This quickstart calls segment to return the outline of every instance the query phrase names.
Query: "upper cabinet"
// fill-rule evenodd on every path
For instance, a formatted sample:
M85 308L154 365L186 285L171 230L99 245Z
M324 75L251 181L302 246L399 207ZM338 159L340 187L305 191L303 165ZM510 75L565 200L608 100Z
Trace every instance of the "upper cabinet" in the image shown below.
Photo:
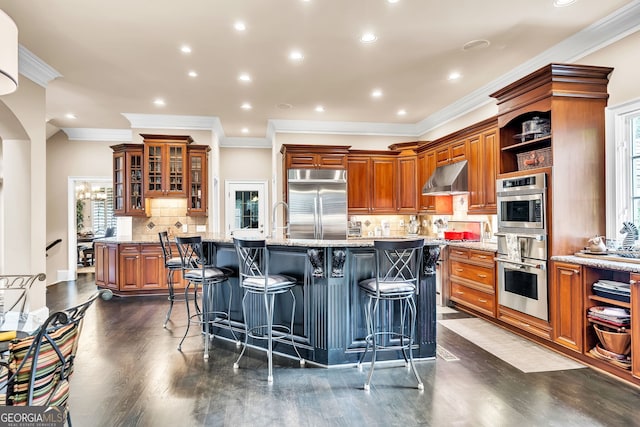
M607 85L612 68L569 64L550 64L490 95L497 99L499 134L499 165L500 175L515 176L539 172L547 173L548 228L550 232L548 256L571 254L581 249L588 238L605 233L605 110L608 98Z
M283 170L292 169L347 169L347 155L349 146L327 146L299 145L283 144L281 150L283 156L284 166Z
M190 136L140 134L144 139L144 157L145 197L187 197L187 144L194 142Z
M118 216L145 216L145 198L187 198L187 216L207 216L208 184L208 154L211 148L206 145L193 145L191 137L185 136L140 134L144 137L144 144L123 144L112 146L113 158L114 214Z
M389 214L398 213L396 204L397 198L397 161L396 156L383 151L370 151L352 150L348 157L347 179L348 197L348 208L349 214Z
M468 199L468 212L474 214L496 214L497 210L496 193L497 162L498 148L498 131L495 119L492 119L488 128L473 134L467 139L467 149L469 194Z
M207 209L208 205L207 202L208 198L207 194L208 158L208 154L210 150L210 146L198 145L193 145L188 147L188 160L187 203L187 215L194 216L205 216L208 214Z
M120 216L144 216L145 212L142 159L143 157L143 150L141 144L121 144L110 147L113 149L113 179L114 201L114 214Z

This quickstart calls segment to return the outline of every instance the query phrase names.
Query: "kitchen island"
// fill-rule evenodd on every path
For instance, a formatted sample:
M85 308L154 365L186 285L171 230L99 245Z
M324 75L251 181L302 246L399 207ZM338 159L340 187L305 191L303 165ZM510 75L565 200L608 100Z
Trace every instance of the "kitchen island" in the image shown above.
M367 332L364 314L365 297L357 286L359 281L373 276L374 268L373 240L324 240L272 239L267 241L270 251L270 273L281 273L297 278L298 284L294 289L296 300L296 313L294 325L294 337L302 355L307 361L324 366L330 366L356 363L365 346L364 338ZM119 296L166 293L166 277L160 251L158 256L159 241L151 238L107 238L96 241L96 282L98 286L112 289ZM440 249L438 243L426 241L423 266L416 303L417 313L414 358L434 358L436 349L435 324L436 286L435 265ZM211 263L237 271L238 262L232 240L223 236L203 233L204 249ZM232 293L230 328L243 333L242 293L236 274L230 278ZM275 322L287 322L291 311L291 299L284 295L277 299ZM262 299L247 300L249 309L257 313L262 311ZM399 310L380 310L383 321L399 317ZM381 352L379 359L402 359L402 352ZM275 351L284 354L293 354L291 346L276 346ZM227 328L216 328L216 333L231 340L232 336ZM261 342L250 343L261 347ZM227 295L218 301L228 300Z

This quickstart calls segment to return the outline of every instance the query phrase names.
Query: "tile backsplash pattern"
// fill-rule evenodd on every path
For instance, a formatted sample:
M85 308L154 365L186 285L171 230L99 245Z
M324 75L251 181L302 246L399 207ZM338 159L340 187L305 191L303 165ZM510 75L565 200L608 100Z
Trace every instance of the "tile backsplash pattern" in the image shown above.
M151 215L150 217L132 217L132 229L133 235L155 237L162 231L170 231L171 234L179 234L183 232L182 228L185 224L187 228L187 233L196 233L196 226L201 225L207 225L207 217L191 217L186 215L187 209L187 198L159 198L157 199L151 199L149 204Z

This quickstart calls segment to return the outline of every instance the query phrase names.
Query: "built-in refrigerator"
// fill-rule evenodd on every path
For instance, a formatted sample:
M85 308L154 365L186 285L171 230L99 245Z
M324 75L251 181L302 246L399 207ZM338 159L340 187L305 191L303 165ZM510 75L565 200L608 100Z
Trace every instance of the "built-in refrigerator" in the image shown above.
M289 169L288 175L289 234L291 239L309 239L342 240L347 238L347 189L346 170L304 169Z

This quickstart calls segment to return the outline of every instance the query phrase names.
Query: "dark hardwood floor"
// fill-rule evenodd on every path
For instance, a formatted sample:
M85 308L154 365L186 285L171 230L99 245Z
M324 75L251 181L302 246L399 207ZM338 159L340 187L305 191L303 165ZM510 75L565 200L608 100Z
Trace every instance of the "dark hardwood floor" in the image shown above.
M186 324L183 303L176 304L168 329L161 328L168 305L165 297L114 298L109 301L98 300L86 316L71 384L70 408L74 426L264 426L564 426L640 426L640 390L592 369L536 373L523 373L445 328L438 326L438 342L461 360L449 362L440 359L416 362L425 387L423 392L417 391L411 373L402 367L377 367L369 393L362 390L366 374L353 367L328 369L308 366L301 369L296 361L275 357L273 385L266 382L266 354L250 350L235 372L232 366L239 352L234 343L213 339L210 360L204 362L202 340L195 327L185 342L182 353L176 349ZM57 284L47 288L47 303L52 311L84 300L96 290L93 274L84 274L77 281ZM444 318L467 316L463 314L444 314Z

